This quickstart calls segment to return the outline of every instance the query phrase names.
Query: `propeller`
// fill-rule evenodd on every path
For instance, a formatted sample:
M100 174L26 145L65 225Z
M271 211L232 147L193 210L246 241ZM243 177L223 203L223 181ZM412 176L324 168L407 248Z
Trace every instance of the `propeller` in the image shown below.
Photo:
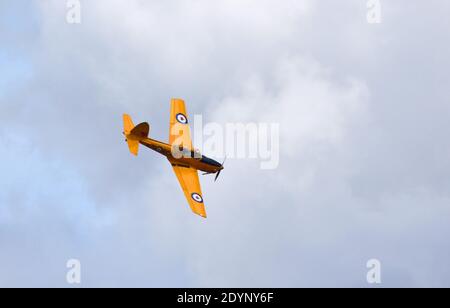
M221 172L221 170L219 170L216 174L214 181L215 183L218 178Z
M222 164L222 169L219 170L216 174L214 182L216 182L220 174L223 169L223 167L227 157L225 156L224 160Z

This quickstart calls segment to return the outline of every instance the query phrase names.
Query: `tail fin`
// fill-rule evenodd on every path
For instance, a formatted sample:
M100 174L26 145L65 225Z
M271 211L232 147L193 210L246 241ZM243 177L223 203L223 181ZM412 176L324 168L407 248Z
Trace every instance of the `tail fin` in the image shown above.
M126 141L128 145L130 152L134 155L138 156L139 144L140 141L147 138L150 130L149 124L145 122L138 125L134 126L133 122L130 116L124 113L123 118L124 128L124 132L123 132L126 137Z
M123 116L124 132L125 135L129 135L132 129L135 127L131 118L128 114L124 114Z

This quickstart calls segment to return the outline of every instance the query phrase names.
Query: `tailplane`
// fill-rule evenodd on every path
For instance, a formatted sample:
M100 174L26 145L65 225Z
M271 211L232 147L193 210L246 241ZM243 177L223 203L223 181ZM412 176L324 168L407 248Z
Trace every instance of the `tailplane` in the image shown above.
M139 142L144 139L148 138L150 128L148 123L144 122L136 126L134 126L133 122L130 116L126 114L123 115L124 130L123 134L125 135L126 139L130 152L134 155L138 156L139 146Z

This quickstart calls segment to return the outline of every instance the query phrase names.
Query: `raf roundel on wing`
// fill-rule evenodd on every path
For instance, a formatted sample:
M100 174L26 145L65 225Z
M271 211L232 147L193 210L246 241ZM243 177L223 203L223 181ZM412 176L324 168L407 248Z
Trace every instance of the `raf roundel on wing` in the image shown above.
M183 124L187 124L188 122L187 118L184 114L180 113L176 115L176 119L179 123Z
M203 201L202 197L198 194L196 193L192 193L192 195L191 195L193 200L199 203L202 203Z

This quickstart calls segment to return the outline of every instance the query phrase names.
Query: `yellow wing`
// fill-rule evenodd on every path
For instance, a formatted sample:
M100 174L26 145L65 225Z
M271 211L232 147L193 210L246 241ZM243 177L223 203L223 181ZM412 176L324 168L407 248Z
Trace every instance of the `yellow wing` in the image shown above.
M189 124L187 113L184 100L179 99L172 99L171 102L170 123L169 140L169 145L175 145L182 146L185 150L192 151L192 142Z
M172 163L173 168L176 175L181 186L185 196L193 212L205 218L207 217L203 200L200 184L197 170L193 168L176 165L176 163Z

